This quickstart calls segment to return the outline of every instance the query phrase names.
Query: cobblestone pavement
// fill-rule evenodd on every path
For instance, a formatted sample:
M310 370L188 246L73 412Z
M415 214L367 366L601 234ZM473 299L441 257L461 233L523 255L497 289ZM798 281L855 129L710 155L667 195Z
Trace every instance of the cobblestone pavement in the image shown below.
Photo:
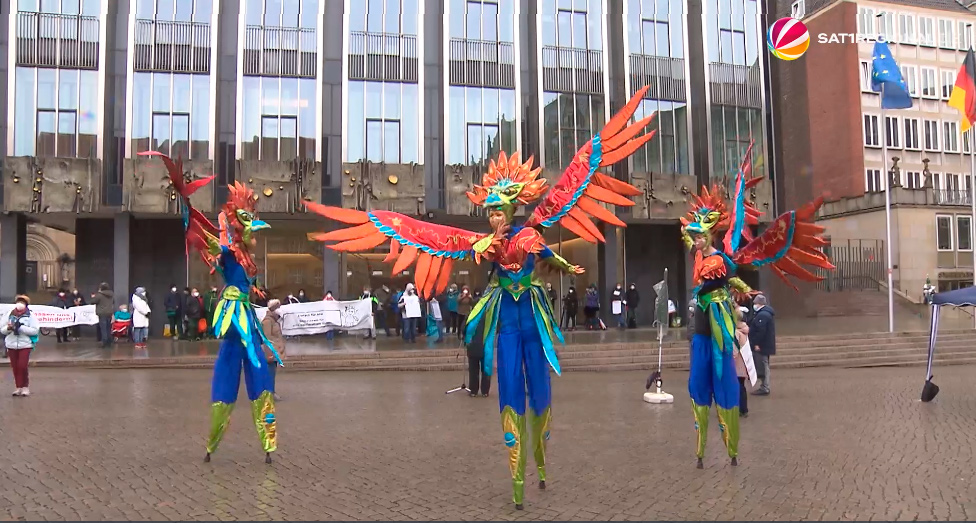
M677 397L674 405L658 406L642 403L644 373L575 373L554 379L554 421L549 456L549 490L537 491L530 457L525 512L513 509L496 400L443 394L462 377L456 373L369 373L279 372L280 450L271 466L264 464L246 403L236 411L227 438L211 464L203 464L203 440L207 429L209 372L188 370L118 370L40 369L32 371L32 398L0 397L0 519L540 519L632 520L637 519L975 519L973 458L976 429L976 366L957 366L936 371L942 393L931 405L918 402L923 369L801 370L775 372L772 397L750 397L751 416L742 421L741 466L731 469L713 421L704 471L694 469L694 430L683 373L666 374L667 389ZM0 384L12 389L9 371L3 372Z

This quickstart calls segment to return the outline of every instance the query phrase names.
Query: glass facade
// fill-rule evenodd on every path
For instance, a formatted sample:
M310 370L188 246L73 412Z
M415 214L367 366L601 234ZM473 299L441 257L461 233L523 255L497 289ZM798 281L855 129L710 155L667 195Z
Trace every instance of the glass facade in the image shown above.
M542 0L540 10L542 25L542 45L593 50L602 50L603 12L603 0Z
M98 71L87 70L17 67L15 71L15 89L16 103L14 119L14 156L97 158Z
M316 29L318 17L318 0L246 0L245 9L245 26L259 26Z
M209 145L211 130L210 101L210 75L134 72L133 76L132 123L131 133L133 154L148 150L157 150L173 157L197 160L209 159Z
M503 150L510 154L517 150L516 95L515 90L454 86L450 86L448 94L448 111L447 134L450 146L447 155L447 164L475 165L498 156L499 152Z
M752 162L754 171L757 175L765 174L765 153L763 143L765 132L761 98L762 78L760 71L763 31L759 26L759 5L757 0L707 0L705 17L707 37L707 59L712 87L727 84L746 85L736 96L730 96L717 100L713 97L710 111L712 160L711 176L715 178L734 177L750 141L754 141Z
M298 158L315 158L316 83L314 79L246 76L243 80L243 113L241 135L241 158L247 160L289 161Z
M23 12L34 12L69 15L94 16L98 16L101 0L19 0L16 2L17 10Z
M213 3L220 0L134 0L137 19L164 21L209 23L213 12Z

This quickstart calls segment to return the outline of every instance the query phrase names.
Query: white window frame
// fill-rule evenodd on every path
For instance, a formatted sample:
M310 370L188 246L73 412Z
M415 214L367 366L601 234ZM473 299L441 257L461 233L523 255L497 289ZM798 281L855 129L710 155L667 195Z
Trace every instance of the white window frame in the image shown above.
M867 168L865 171L865 193L882 192L885 190L885 180L880 169L872 168Z
M936 247L938 252L953 252L955 245L955 221L953 215L937 214L936 217ZM949 225L949 248L941 248L939 244L939 222L944 219L948 221Z
M858 12L858 21L857 28L859 33L863 35L871 35L873 36L877 34L876 27L877 29L877 24L875 20L875 9L868 7L859 7Z
M916 19L914 14L908 13L899 13L899 43L909 45L917 45L916 24Z
M879 119L879 115L869 114L864 114L862 119L863 133L863 142L866 147L877 148L881 148L881 132ZM869 135L869 125L873 126L873 141Z
M970 130L960 134L961 147L963 154L971 154L971 138L970 136L972 132L972 127Z
M901 139L902 129L901 119L897 116L886 115L885 118L884 137L887 149L892 149L901 150L903 147L903 143ZM889 122L891 126L890 128L893 132L889 134Z
M875 93L871 88L871 82L872 68L871 63L867 60L860 60L860 77L861 91L867 93Z
M937 68L926 66L921 66L919 72L921 88L920 91L920 96L923 98L934 99L940 99L940 89L938 83L939 77Z
M877 24L878 33L882 36L887 43L898 43L898 36L897 14L891 11L886 10L879 13Z
M791 17L798 20L802 19L805 15L805 0L795 0L791 6Z
M958 44L955 38L955 27L956 23L953 19L938 18L938 47L945 49L956 49Z
M909 95L912 97L918 98L920 93L918 81L918 68L914 65L901 65L902 75L908 87Z
M959 192L961 189L962 178L959 174L946 172L941 174L941 177L944 183L943 186L943 190L950 191Z
M918 23L918 45L928 47L936 47L936 31L935 18L933 17L920 15L917 19Z
M951 94L952 89L954 85L957 72L953 70L945 69L940 69L940 80L941 98L944 100L948 100Z
M923 150L930 152L941 152L939 141L942 133L941 124L939 120L922 119L922 135L921 137Z
M954 237L956 250L959 252L973 252L973 238L972 215L958 214L955 217L955 233ZM962 243L959 234L964 228L960 222L966 220L969 222L965 228L969 230L970 237L969 240L969 248L967 249L962 248Z
M959 122L955 120L944 120L942 123L943 136L942 137L942 143L944 152L951 153L959 153L960 151L959 143L960 139L959 128Z
M962 51L968 50L973 43L973 23L968 21L960 20L957 24L957 33L958 49Z
M920 171L902 171L902 176L906 179L902 180L902 185L910 189L921 189L923 185L923 179L922 175Z
M903 135L905 147L906 150L921 151L922 143L921 136L919 131L921 126L919 118L902 117L904 131ZM916 145L911 146L911 142Z

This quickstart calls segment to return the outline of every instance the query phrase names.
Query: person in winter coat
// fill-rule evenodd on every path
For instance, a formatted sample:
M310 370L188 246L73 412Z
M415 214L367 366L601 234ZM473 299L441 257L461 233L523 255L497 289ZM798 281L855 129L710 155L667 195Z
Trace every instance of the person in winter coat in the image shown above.
M308 298L307 297L304 289L300 289L297 297L300 303L304 303L308 302Z
M264 318L261 322L262 329L267 339L272 345L282 359L285 357L285 347L286 343L282 332L281 321L281 317L279 310L281 303L276 298L268 301L268 310ZM270 390L274 396L275 401L280 401L280 397L276 392L276 371L279 364L269 347L265 344L264 349L264 354L268 364L270 383Z
M617 283L616 287L611 290L611 313L618 328L623 329L626 327L624 310L626 306L625 296L625 292L621 283Z
M595 284L590 284L586 292L584 304L584 313L586 320L588 330L600 330L600 325L598 315L600 308L600 301L597 289Z
M194 288L187 299L185 307L185 315L187 322L187 337L191 340L199 340L202 335L199 328L200 319L203 319L203 303L198 289Z
M99 285L99 289L91 298L91 303L97 307L95 311L99 322L98 327L103 347L108 348L110 347L114 339L111 333L111 329L112 319L115 311L114 294L110 288L108 283L103 282Z
M629 328L636 328L636 311L640 301L640 295L636 288L636 284L631 283L628 290L626 291L625 298L627 313L627 323Z
M484 327L485 323L481 322L477 328L475 333L470 343L466 347L467 351L469 371L469 396L474 397L479 396L479 392L482 397L488 397L491 383L491 376L484 373L483 365L484 363Z
M444 342L444 334L445 332L444 321L439 301L436 297L432 297L428 303L428 318L433 324L433 328L428 324L428 343L432 344Z
M574 287L571 286L563 300L563 327L571 331L574 331L576 327L578 314L579 298Z
M322 301L336 301L331 290L328 290L325 295ZM336 333L336 329L331 329L326 332L326 340L333 340Z
M459 314L458 309L458 301L460 296L460 292L457 285L452 283L449 287L444 301L447 311L447 317L445 318L446 326L445 331L448 332L458 333L464 323Z
M370 300L371 310L373 318L372 328L369 329L364 339L376 339L376 331L378 311L381 309L378 299L372 295L372 291L368 287L364 287L362 295L360 296L360 300Z
M49 306L64 309L71 307L71 302L65 289L59 289L58 293L57 293L49 304ZM68 328L57 328L55 330L57 339L57 343L61 343L70 341Z
M378 305L375 313L374 322L375 329L382 327L387 337L391 336L387 318L387 313L390 309L391 294L388 286L384 284L379 288L374 291L374 296Z
M755 312L749 327L749 340L753 350L756 354L756 362L757 372L761 380L760 386L753 394L760 395L770 395L770 357L775 354L776 350L774 310L768 305L766 295L758 294L753 301Z
M468 317L475 303L475 300L468 286L463 286L458 298L458 311L459 321L462 326L457 333L458 339L464 339L464 336Z
M86 301L84 297L77 288L74 288L70 296L71 304L76 307L87 305ZM75 325L70 328L70 336L73 341L79 341L81 334L81 325ZM100 330L98 332L100 337L101 335Z
M149 318L151 311L146 293L145 287L137 287L132 295L131 300L133 341L136 349L146 349L146 340L148 336Z
M173 340L178 340L183 334L183 326L182 322L183 312L183 299L179 293L176 285L172 285L169 294L165 297L164 305L169 326L169 332Z
M24 295L18 295L15 300L15 305L0 329L0 334L4 335L4 341L15 382L15 390L12 396L29 396L29 373L28 368L29 358L40 330L37 320L32 316L29 307L30 299Z
M745 383L748 378L748 372L739 350L733 350L733 358L739 383L740 401L739 408L740 414L740 418L744 418L748 417L748 395ZM737 309L736 320L737 322L735 336L740 348L749 343L749 329L744 320L741 310Z
M398 301L399 308L402 312L403 316L403 334L404 340L408 343L416 343L416 339L419 320L422 316L420 300L412 283L407 283L405 291Z

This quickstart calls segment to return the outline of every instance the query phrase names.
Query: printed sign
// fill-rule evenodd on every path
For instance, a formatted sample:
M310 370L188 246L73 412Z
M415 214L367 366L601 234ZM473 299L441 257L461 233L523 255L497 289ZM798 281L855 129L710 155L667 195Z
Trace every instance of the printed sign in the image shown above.
M371 300L355 300L353 301L320 301L282 305L278 310L282 318L282 334L286 336L297 336L323 333L333 330L343 330L350 331L372 329L373 323ZM257 306L256 311L258 317L261 321L267 313L267 308Z
M65 309L57 307L42 305L30 305L29 309L32 317L36 319L40 328L63 328L78 325L98 325L98 318L95 312L95 305L88 305L72 307ZM0 318L7 318L14 307L14 304L0 304Z

